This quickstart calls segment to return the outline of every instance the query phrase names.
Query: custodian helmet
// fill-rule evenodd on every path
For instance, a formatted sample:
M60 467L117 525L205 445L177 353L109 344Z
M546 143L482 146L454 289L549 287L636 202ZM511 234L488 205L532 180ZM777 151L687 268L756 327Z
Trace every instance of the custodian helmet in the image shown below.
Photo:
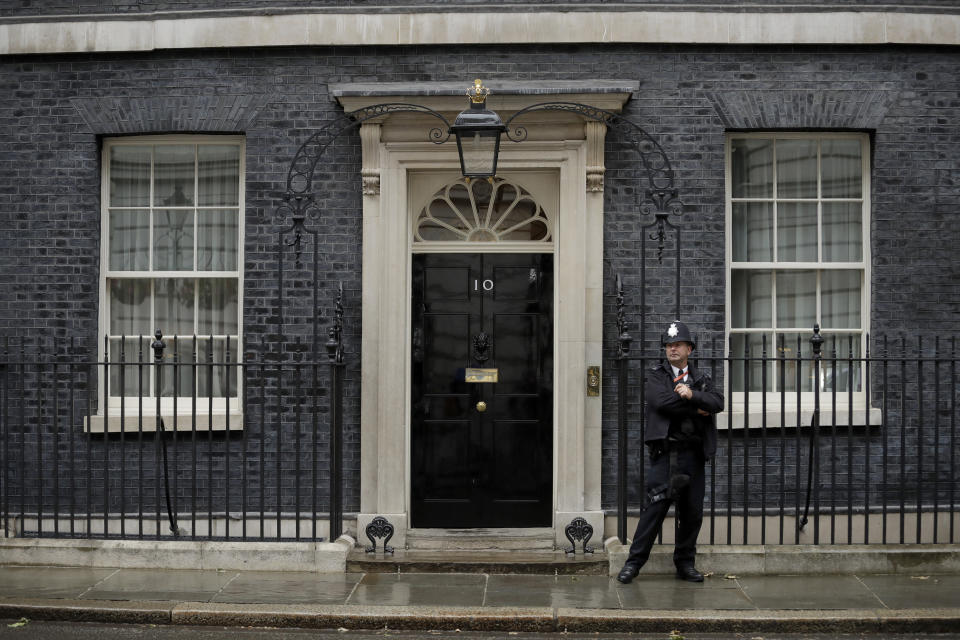
M662 345L665 345L676 342L688 342L694 350L696 347L696 342L694 337L687 326L679 320L674 320L667 328L662 335Z

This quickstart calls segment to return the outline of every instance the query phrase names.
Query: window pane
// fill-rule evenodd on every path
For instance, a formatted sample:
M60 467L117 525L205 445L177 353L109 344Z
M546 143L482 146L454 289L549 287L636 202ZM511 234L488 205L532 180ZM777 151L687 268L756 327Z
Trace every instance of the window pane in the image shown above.
M237 269L238 229L238 210L198 210L198 224L197 269L201 271L232 271Z
M150 324L150 281L145 279L116 279L109 281L110 311L110 324L108 331L110 335L120 336L151 335L152 331Z
M110 375L110 383L109 396L114 397L126 396L130 397L139 395L151 396L151 373L152 351L148 348L152 340L146 337L141 336L124 340L118 338L111 338L109 342L109 363L127 363L122 366L113 364L109 365ZM126 406L126 416L138 416L138 409L135 403ZM119 415L119 409L110 411L115 415Z
M822 206L822 231L823 235L822 258L824 262L854 262L862 260L862 205L858 202L824 202Z
M776 287L777 327L790 327L797 328L812 327L816 322L816 271L808 270L801 271L777 271L776 276Z
M731 141L732 183L732 197L736 198L759 197L765 197L769 198L773 196L773 150L772 139L735 139Z
M790 333L778 334L778 356L782 354L784 361L781 363L783 367L783 373L777 372L777 384L779 386L782 374L784 391L795 393L798 389L803 392L813 391L813 367L811 359L812 349L809 341L812 335L812 331L807 333Z
M736 270L732 272L732 327L743 328L768 327L772 326L772 306L771 273L767 271L758 271Z
M198 333L202 335L236 335L238 331L238 300L237 281L232 279L201 279L197 280L199 309L198 320Z
M730 341L731 356L730 369L731 380L735 391L745 391L745 382L749 375L749 391L763 391L763 378L762 351L764 334L730 334ZM768 362L767 369L767 390L773 390L773 370ZM749 360L746 359L746 348L749 344ZM770 346L769 335L767 341L768 351ZM769 352L768 357L773 356Z
M155 323L165 336L180 335L190 335L194 333L194 281L186 279L154 279L155 293Z
M198 369L198 396L200 400L211 397L237 397L237 367L232 365L227 366L227 343L225 339L215 338L211 343L210 339L198 339L198 362L202 364ZM229 343L229 362L234 364L237 360L237 341L234 337Z
M778 204L777 213L777 233L778 239L777 262L817 262L817 203L790 203L784 202Z
M109 206L116 207L132 207L149 206L150 169L151 163L151 147L113 146L110 151L110 185Z
M160 145L155 148L155 161L154 206L190 206L194 204L194 145Z
M860 356L860 336L855 334L824 334L825 341L823 347L823 358L821 364L821 390L828 391L846 392L850 390L857 391L861 390L862 363L857 360Z
M862 173L861 143L859 139L824 139L821 144L822 197L855 198L861 197Z
M110 251L109 262L109 269L118 271L147 270L149 266L149 224L150 214L148 210L111 210L109 214L110 235L109 242Z
M758 262L773 262L773 208L772 203L733 203L733 231L732 242L733 260L739 262L749 261Z
M154 210L154 268L158 270L193 270L193 256L194 234L193 212L189 210Z
M832 270L822 272L821 278L822 296L821 302L822 308L822 324L824 328L861 328L861 272L857 270Z
M192 337L182 337L178 336L164 339L167 345L164 362L168 365L163 367L163 373L161 381L161 395L165 397L173 397L175 388L179 397L189 397L193 395L195 386L194 379L193 363L195 359L194 344ZM191 405L187 404L178 406L186 411ZM198 409L203 410L202 406L198 404Z
M798 140L778 139L776 143L777 167L777 194L779 198L817 198L817 165L816 158L817 144L815 140Z
M239 147L235 145L203 145L198 147L198 205L203 206L239 206Z

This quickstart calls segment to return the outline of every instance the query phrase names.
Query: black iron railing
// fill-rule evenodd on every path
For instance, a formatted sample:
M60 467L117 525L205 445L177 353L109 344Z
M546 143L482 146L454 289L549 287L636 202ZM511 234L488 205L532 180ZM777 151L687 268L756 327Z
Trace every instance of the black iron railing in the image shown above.
M77 359L75 348L53 351L53 341L0 339L0 522L5 536L76 537L135 539L319 540L338 537L343 532L343 403L345 370L342 341L342 306L338 297L336 317L326 344L328 354L316 359L304 339L278 345L246 338L241 350L235 337L162 336L103 340L104 358Z
M861 337L829 341L827 350L817 327L801 341L761 342L759 353L743 348L735 352L721 339L701 341L694 353L694 366L709 372L725 396L726 410L717 416L719 431L718 451L708 470L703 539L712 544L778 544L955 543L960 522L957 424L960 383L955 338L928 340ZM664 360L660 349L637 353L621 312L618 317L618 350L615 359L617 450L616 496L617 536L624 542L629 535L627 518L644 506L645 372Z

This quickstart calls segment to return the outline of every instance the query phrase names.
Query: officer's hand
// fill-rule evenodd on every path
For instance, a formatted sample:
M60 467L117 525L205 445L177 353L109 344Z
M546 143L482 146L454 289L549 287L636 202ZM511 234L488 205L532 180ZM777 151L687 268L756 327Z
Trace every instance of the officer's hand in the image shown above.
M698 408L697 411L698 414L702 416L707 416L711 415L710 413L702 409Z
M683 398L687 400L692 399L693 395L692 391L689 386L683 383L681 383L676 385L674 391Z

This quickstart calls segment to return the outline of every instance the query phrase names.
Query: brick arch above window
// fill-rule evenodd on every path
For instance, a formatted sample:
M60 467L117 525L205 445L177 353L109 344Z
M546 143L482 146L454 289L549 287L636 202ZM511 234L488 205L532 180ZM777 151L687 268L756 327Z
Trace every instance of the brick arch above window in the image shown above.
M93 134L113 135L122 134L147 134L161 132L188 132L233 133L245 131L251 127L269 100L269 96L231 95L207 96L110 97L75 98L71 102Z
M892 91L870 90L833 90L819 91L789 90L785 91L768 90L764 91L739 91L707 92L705 96L726 128L748 130L801 129L866 130L877 129L885 118L888 111L897 99L899 93Z

